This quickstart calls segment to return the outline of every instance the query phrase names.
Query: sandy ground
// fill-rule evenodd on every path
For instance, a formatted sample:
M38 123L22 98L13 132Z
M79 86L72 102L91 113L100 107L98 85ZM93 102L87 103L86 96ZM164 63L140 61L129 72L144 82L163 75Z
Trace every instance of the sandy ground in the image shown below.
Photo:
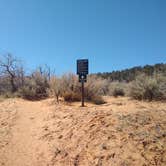
M87 104L84 108L80 107L80 103L66 104L62 102L59 104L55 103L53 99L33 102L20 99L7 99L0 102L0 166L134 166L147 166L151 165L162 166L166 166L166 103L156 102L150 102L152 103L134 101L127 98L110 98L106 98L107 103L103 105L98 106L91 104Z

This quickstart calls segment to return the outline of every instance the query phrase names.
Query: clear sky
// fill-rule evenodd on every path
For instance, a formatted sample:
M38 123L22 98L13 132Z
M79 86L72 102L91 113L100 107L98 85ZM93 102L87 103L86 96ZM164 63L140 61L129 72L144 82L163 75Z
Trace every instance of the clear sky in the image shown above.
M37 66L43 64L47 64L54 68L57 75L70 71L75 72L76 66L76 59L81 58L88 58L90 62L90 72L102 72L123 69L139 65L152 64L163 62L166 63L166 0L0 0L0 55L9 52L22 59L25 63L28 69L33 69Z

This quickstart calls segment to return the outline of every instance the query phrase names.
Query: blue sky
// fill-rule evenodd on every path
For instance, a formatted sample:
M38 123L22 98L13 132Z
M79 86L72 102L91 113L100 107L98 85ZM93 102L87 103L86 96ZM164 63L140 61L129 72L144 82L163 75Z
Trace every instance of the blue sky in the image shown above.
M0 53L1 55L9 52L23 60L27 69L31 70L32 69L39 65L46 64L50 65L58 75L67 72L76 72L76 59L83 58L88 58L90 63L90 72L102 72L106 71L119 70L139 65L152 64L163 62L164 64L166 61L166 0L0 0Z

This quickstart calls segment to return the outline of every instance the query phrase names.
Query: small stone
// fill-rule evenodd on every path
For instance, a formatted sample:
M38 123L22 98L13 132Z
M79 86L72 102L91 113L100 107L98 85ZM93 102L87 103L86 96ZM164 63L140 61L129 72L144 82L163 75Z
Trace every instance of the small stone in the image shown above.
M63 135L61 135L57 138L59 139L63 138Z
M107 148L106 144L102 144L101 147L102 149L106 150Z

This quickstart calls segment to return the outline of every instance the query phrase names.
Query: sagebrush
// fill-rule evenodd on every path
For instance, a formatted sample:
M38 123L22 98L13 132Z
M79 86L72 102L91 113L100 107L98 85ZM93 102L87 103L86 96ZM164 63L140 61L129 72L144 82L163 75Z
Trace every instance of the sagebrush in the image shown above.
M135 99L142 100L150 100L148 101L157 100L165 100L166 98L166 78L164 76L160 75L149 76L143 75L139 75L132 83L130 89L130 96Z

